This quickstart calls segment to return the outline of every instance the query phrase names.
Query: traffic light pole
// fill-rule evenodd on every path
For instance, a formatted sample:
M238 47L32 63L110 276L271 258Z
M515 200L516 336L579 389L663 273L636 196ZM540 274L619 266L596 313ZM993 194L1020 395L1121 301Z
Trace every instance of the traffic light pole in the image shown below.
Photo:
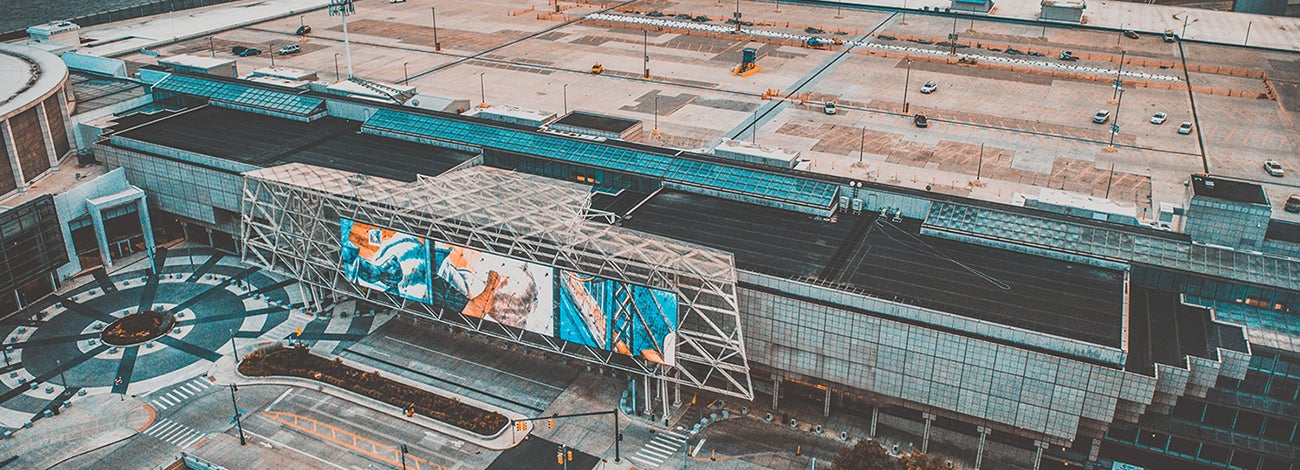
M534 418L526 418L514 420L517 427L519 422L532 422L546 420L553 424L554 419L561 418L569 418L593 416L610 415L614 415L614 434L615 462L621 462L620 441L622 440L617 409L609 411L605 411L569 414L560 415L558 414Z

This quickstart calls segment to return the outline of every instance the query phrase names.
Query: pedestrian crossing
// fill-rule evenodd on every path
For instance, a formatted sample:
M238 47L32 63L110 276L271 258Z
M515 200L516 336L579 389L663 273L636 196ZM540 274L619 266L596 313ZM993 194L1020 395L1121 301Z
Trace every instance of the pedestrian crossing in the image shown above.
M646 444L634 455L629 458L637 463L650 468L658 467L686 443L688 436L677 432L664 430L656 433L654 438Z
M176 386L170 392L159 394L148 403L157 411L162 411L174 406L205 391L213 386L205 376L201 376Z
M158 420L143 432L143 434L159 439L183 449L188 447L201 441L206 435L184 425L164 418Z

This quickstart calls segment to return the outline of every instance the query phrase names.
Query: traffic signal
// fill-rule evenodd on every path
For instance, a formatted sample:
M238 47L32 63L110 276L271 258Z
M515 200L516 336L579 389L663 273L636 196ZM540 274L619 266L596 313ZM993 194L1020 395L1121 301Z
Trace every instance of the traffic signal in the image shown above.
M564 458L563 454L557 453L557 463L562 464L564 464Z
M549 418L548 421L548 429L553 429L554 425L554 418Z
M568 461L572 461L573 459L573 454L572 450L567 450L567 459Z
M527 426L526 422L522 421L517 421L516 424L516 430L521 431L525 431L527 430Z

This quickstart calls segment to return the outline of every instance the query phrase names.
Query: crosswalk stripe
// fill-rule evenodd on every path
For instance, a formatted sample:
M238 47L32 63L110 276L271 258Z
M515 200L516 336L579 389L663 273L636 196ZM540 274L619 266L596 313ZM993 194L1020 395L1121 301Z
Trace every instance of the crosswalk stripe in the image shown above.
M656 461L652 461L644 458L638 455L632 455L630 459L646 465L652 467L657 467L662 464L662 460Z
M164 410L169 406L162 405L160 401L161 400L156 399L150 402L156 410L160 411Z
M669 456L671 456L671 452L668 452L661 449L657 449L653 448L647 446L642 448L638 454L645 454L657 457L661 460L665 459Z
M652 442L656 442L664 444L673 447L678 447L685 441L675 439L667 436L653 438Z
M189 390L193 393L198 393L202 391L202 389L201 389L196 386L192 384L185 384L184 387L185 388Z
M660 449L671 453L676 451L677 447L671 446L664 443L655 441L651 441L644 446L648 448Z
M180 425L176 425L176 426L166 432L155 435L156 438L169 442L171 442L171 439L187 432L187 429Z
M193 382L199 386L204 389L210 388L212 386L209 381L202 377L201 377L194 380Z
M179 447L184 448L188 447L196 443L206 436L202 434L196 433L193 437L178 445Z
M183 396L180 395L175 392L177 391L172 391L166 395L167 397L172 399L173 400L178 403L183 400ZM173 395L177 395L178 396L173 396Z
M156 399L163 403L167 406L172 406L176 404L176 403L178 403L168 399L168 398L164 396L160 396Z
M165 429L170 430L176 423L170 421L165 418L156 423L144 432L147 436L148 435L156 437Z
M687 435L682 434L672 431L662 433L661 435L673 438L680 441L684 441L688 439Z

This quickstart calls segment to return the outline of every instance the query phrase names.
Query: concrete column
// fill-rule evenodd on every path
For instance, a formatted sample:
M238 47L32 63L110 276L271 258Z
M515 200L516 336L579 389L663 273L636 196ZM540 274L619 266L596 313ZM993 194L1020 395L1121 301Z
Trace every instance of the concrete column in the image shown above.
M674 407L680 407L682 403L681 400L681 387L680 382L674 382Z
M43 101L37 104L39 126L41 130L42 136L46 143L45 147L51 170L58 171L58 156L53 144L52 134L48 121L47 110Z
M921 452L923 453L927 452L931 426L932 422L935 418L935 415L928 413L923 413L923 418L925 422L921 447Z
M163 266L157 266L155 258L155 241L148 209L148 205L144 193L136 201L136 206L143 237L146 247L146 251L150 259L151 264L155 265L155 272L161 272Z
M991 432L991 429L986 427L981 426L977 428L980 434L976 457L974 466L974 470L979 470L981 465L984 448L988 434Z
M667 381L661 376L658 381L660 393L659 394L661 401L661 416L664 421L665 428L667 427L669 422L669 409L668 388Z
M644 382L644 414L649 416L652 412L651 406L652 400L651 391L650 387L651 377L646 374Z
M3 138L6 149L7 157L9 160L16 185L16 189L20 192L25 192L28 187L23 177L20 163L16 152L16 148L9 120L0 121L0 138Z
M70 113L67 102L65 88L60 88L57 93L57 101L61 120L65 123L65 132L71 148L75 149L79 147L75 133L74 125L71 125Z
M1044 450L1048 444L1045 442L1036 440L1034 444L1036 449L1035 454L1033 470L1039 470L1040 468L1042 455Z
M773 380L772 410L777 412L779 405L779 401L781 378L780 376L775 376Z
M824 402L824 408L823 413L824 417L829 417L830 408L831 402L830 403L831 397L831 390L828 386L825 391Z
M207 236L207 245L211 247L214 247L214 243L212 233L212 228L208 227L204 227L205 232Z
M872 416L869 435L870 437L875 438L876 434L879 410L879 406L872 406Z
M105 268L107 269L112 267L112 262L106 237L103 215L99 208L92 206L88 203L89 209L89 213L92 219L93 228L95 232L96 241L101 254L101 260Z

